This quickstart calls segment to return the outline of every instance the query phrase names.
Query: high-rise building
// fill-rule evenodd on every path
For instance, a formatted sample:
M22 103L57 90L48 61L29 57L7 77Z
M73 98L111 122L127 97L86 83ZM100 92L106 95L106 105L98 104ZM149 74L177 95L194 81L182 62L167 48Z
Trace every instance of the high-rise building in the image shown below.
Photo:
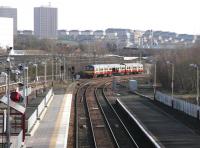
M0 17L14 18L13 19L13 30L15 36L17 33L17 8L3 7L1 5L0 10Z
M57 37L57 8L47 7L35 7L34 10L34 35L39 38L42 39L56 39Z

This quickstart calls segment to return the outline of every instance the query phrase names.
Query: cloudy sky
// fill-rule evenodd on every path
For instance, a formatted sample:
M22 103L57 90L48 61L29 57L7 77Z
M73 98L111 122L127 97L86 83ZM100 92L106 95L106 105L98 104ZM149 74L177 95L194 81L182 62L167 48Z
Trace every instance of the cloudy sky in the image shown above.
M109 27L116 28L126 28L144 30L151 29L155 30L172 31L179 33L200 34L200 1L198 0L0 0L0 6L9 6L13 7L18 8L18 29L20 30L29 29L33 30L33 7L40 6L47 6L51 1L51 5L58 8L58 29L65 29L69 30L73 29L77 29L81 30L90 29L94 30L99 29L105 29Z

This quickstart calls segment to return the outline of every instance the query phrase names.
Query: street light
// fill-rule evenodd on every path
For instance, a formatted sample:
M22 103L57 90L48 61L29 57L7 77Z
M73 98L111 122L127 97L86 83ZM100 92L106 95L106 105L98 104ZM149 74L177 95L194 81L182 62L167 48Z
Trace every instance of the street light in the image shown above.
M154 62L154 82L153 86L154 90L154 99L155 101L156 90L157 82L157 78L156 80L157 76L156 73L157 75L157 65L155 60Z
M59 59L59 78L61 82L62 78L62 70L61 72L62 61L63 60Z
M11 131L10 124L10 81L11 65L11 60L10 55L12 54L13 50L12 46L11 48L10 46L8 49L7 47L8 56L6 60L8 65L8 67L6 67L6 69L7 73L3 73L3 74L6 78L7 82L7 87L6 85L7 89L5 90L7 90L6 95L7 93L7 112L6 117L7 115L6 122L6 136L7 148L11 147L10 146L10 129Z
M66 74L66 57L64 55L64 68L63 72L64 73L63 76L64 74L63 78L65 82Z
M197 89L196 102L197 100L197 118L199 118L199 66L196 64L190 64L190 66L196 68L197 70L197 77L196 81Z
M7 145L11 144L10 143L10 119L9 121L10 115L10 110L9 105L10 99L9 101L10 96L8 88L9 85L7 84L9 83L8 80L8 74L5 72L1 72L1 76L5 77L6 86L6 90L7 104L6 120L6 128L5 126L6 130L5 129L6 133L6 137Z
M57 70L58 70L57 66L58 66L57 60L56 58L56 61L55 65L56 63L55 68L55 72L56 70L55 74L55 78L57 81Z
M173 103L174 99L174 63L173 63L169 61L166 62L166 63L171 65L172 67L172 74L171 87L171 94L172 102L171 100L172 106L173 109L174 101Z
M39 81L38 80L38 64L33 64L33 65L35 68L35 82Z
M54 59L52 55L52 85L53 87L54 77Z
M43 65L44 63L44 86L46 89L46 82L47 70L47 65L45 64L47 64L46 61L42 62Z
M157 76L157 65L155 61L154 65L155 63L154 68L154 101L155 99L156 92L157 82L157 78L156 80Z
M24 83L23 88L23 94L25 99L23 100L25 100L24 104L26 109L26 106L28 102L28 94L27 96L28 92L28 66L25 66L24 64L23 70L24 76L24 80L23 85Z
M38 75L38 64L37 65L36 63L32 65L35 66L35 85L36 91L35 89L36 93L36 98L37 96L37 89Z
M47 64L45 60L45 74L44 72L45 78L45 89L46 87L47 77L46 79L47 75Z
M154 64L154 81L153 85L154 93L154 101L155 99L156 92L157 80L157 62L154 60L149 61L153 64Z

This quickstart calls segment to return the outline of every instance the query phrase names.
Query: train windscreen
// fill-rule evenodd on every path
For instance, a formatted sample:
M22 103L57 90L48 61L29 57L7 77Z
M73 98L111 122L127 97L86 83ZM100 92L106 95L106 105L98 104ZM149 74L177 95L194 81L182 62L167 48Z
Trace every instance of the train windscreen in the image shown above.
M87 71L93 71L94 69L94 67L89 65L90 66L86 66L85 69Z

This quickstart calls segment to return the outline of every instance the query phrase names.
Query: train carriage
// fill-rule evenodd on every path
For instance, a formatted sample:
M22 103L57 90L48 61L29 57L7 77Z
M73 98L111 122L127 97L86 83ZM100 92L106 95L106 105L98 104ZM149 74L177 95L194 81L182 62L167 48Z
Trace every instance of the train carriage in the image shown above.
M128 74L135 74L144 72L143 68L143 64L139 63L124 63L125 67L125 73Z
M143 72L143 65L139 63L123 63L121 64L99 64L89 65L85 67L84 76L86 77L93 78L91 77L109 76L117 74L130 74L139 73Z

